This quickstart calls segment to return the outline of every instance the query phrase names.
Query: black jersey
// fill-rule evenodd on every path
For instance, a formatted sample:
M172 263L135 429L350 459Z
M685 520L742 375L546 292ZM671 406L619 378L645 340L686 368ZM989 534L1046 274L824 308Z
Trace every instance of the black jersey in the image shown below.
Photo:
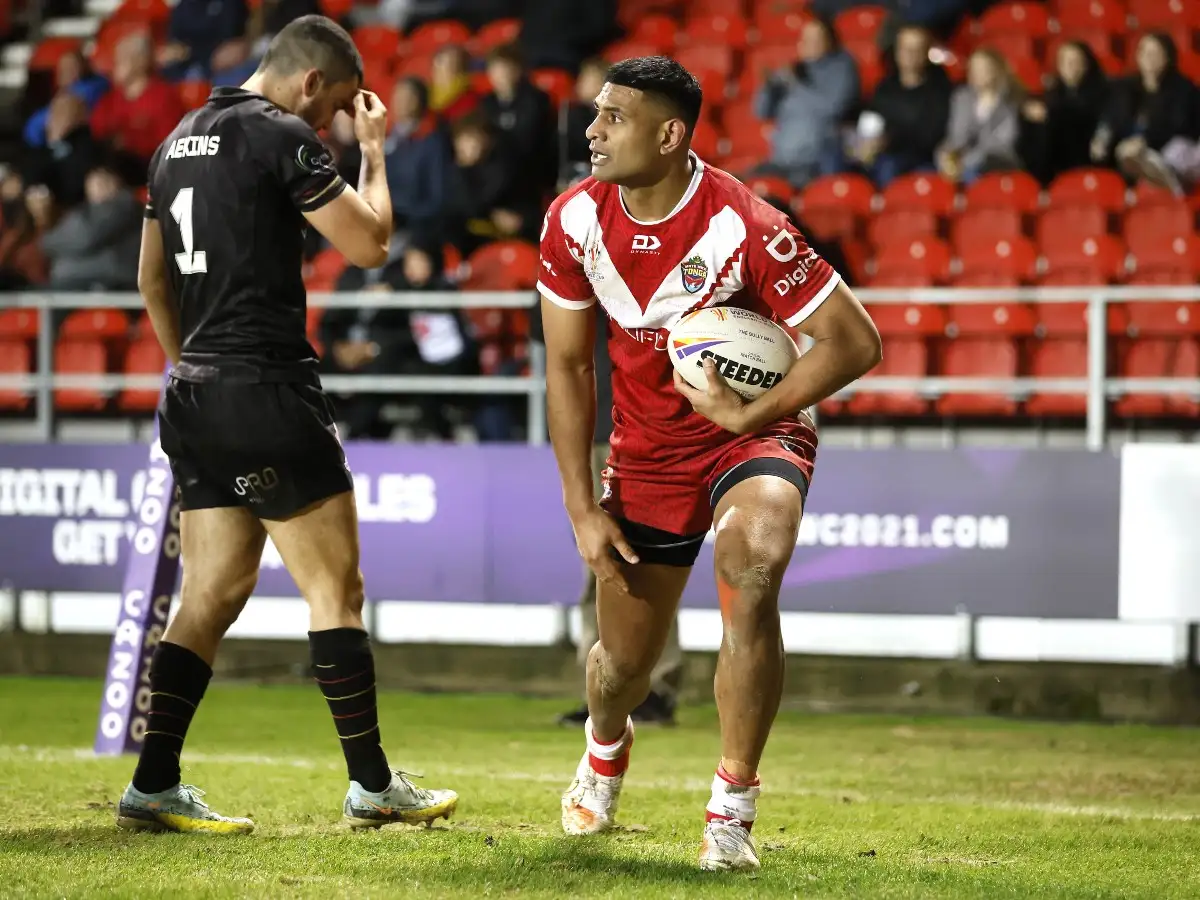
M149 199L145 215L160 222L171 289L180 307L182 357L173 374L181 380L295 381L312 379L318 360L306 337L306 296L301 274L305 220L303 216L340 196L347 185L334 168L331 154L308 124L254 93L235 88L217 88L204 106L187 114L154 155L149 168Z

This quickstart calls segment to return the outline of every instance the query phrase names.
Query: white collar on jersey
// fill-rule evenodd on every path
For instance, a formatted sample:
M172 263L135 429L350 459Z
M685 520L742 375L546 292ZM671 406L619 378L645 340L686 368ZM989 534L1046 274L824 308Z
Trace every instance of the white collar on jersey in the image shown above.
M627 208L619 188L618 193L622 210L630 220L639 225L657 225L668 220L680 212L688 203L696 193L702 179L705 165L694 152L689 151L689 158L693 166L693 174L687 189L677 204L666 217L655 221L643 221L634 217Z

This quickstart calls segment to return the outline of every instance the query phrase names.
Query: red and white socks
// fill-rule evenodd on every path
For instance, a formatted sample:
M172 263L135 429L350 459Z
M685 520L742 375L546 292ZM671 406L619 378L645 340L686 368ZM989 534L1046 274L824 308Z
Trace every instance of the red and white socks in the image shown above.
M728 773L723 767L719 766L714 777L711 796L706 808L706 823L716 821L739 822L748 832L752 827L757 815L756 802L762 790L758 777L749 783L738 780Z
M623 775L628 768L631 748L634 736L634 729L632 719L627 719L626 729L624 734L614 742L606 744L599 742L594 735L591 717L589 717L585 725L585 730L589 767L598 775L611 778Z

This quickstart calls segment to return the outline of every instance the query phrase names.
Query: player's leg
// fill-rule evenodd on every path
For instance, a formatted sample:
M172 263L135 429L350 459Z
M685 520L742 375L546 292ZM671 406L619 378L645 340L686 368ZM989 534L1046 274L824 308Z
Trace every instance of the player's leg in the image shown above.
M652 673L675 621L678 604L704 534L683 537L623 521L623 531L643 562L625 569L628 591L601 582L597 598L598 639L589 653L587 672L589 718L585 726L586 747L573 782L562 798L562 821L565 832L578 835L598 833L613 825L625 772L628 767L633 736L632 712L645 699L650 689Z
M755 817L759 787L758 768L781 697L784 672L784 655L778 607L779 587L793 551L803 507L804 480L798 470L781 460L768 460L779 470L771 474L758 474L731 485L716 505L715 573L724 631L714 686L721 725L722 757L714 779L700 861L708 869L757 869L758 860L750 833Z
M182 831L247 832L254 826L248 819L228 819L209 810L196 788L181 784L180 756L188 728L210 682L216 650L226 631L239 615L254 588L266 535L252 514L234 505L236 499L202 471L179 431L180 419L204 408L204 401L197 402L194 385L173 384L167 394L161 426L162 444L168 454L182 494L181 539L183 573L179 606L156 649L150 665L150 705L145 736L134 776L119 802L118 824L127 828Z
M272 473L272 487L261 505L261 521L310 609L310 652L318 685L329 706L342 747L351 784L344 806L344 815L353 826L378 826L392 821L425 822L452 814L458 799L452 791L421 789L390 768L381 745L373 653L362 619L364 588L360 570L357 509L343 452L332 428L332 407L318 390L288 388L281 392L279 403L287 421L280 429L295 436L293 456L277 455L279 468Z

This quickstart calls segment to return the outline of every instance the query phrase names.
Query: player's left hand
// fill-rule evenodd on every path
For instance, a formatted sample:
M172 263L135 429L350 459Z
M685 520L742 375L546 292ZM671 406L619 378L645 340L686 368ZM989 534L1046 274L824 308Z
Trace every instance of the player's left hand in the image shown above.
M746 401L729 386L711 359L706 359L703 364L708 386L703 390L697 389L688 383L676 369L673 373L675 389L689 400L696 412L728 431L738 434L743 433L744 429Z

